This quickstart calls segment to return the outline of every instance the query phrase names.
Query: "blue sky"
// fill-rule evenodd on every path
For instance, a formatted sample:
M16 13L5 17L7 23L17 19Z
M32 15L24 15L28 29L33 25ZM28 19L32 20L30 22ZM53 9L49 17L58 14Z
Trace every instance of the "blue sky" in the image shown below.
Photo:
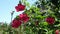
M13 20L16 16L17 15L23 12L16 12L15 7L19 2L19 0L0 0L0 22L7 22L9 24L11 21L11 16L10 12L15 11L13 18ZM30 4L36 2L32 0L28 0L29 3L30 1Z

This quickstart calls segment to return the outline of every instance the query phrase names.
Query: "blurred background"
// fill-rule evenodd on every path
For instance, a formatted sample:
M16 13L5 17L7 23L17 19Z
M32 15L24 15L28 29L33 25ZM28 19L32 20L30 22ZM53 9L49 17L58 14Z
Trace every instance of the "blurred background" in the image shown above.
M16 7L19 2L19 0L0 0L0 24L2 22L6 22L8 25L11 21L11 12L14 11L15 11L13 16L13 20L16 16L17 15L18 15L22 13L24 11L20 12L16 12L15 7L15 5ZM34 0L27 0L30 4L30 5L35 4L33 3L37 0L32 1Z

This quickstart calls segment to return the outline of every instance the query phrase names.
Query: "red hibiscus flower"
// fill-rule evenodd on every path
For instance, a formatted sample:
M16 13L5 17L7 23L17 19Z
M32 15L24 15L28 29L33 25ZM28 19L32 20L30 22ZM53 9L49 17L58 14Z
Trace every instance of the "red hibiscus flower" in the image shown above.
M55 34L59 34L60 32L60 30L56 30L55 33Z
M22 23L20 20L14 19L12 22L11 26L15 28L18 28Z
M24 21L22 22L27 22L29 19L28 15L26 14L20 14L19 16L20 20Z
M55 20L53 17L47 17L46 19L46 23L47 22L50 24L54 24Z
M17 4L19 5L15 7L15 8L17 12L22 11L25 9L25 5L19 4Z

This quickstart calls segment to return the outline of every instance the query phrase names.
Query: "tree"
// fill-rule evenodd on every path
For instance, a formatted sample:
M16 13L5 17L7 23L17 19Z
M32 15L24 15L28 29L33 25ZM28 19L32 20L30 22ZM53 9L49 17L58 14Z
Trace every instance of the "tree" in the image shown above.
M22 9L18 8L20 6L18 5L19 6L15 9L19 9L19 11L23 9L24 11L24 9L26 10L22 13L23 14L27 14L29 17L29 19L25 19L27 16L23 16L26 17L21 19L23 19L23 21L21 20L23 23L21 23L25 25L22 25L24 29L23 30L24 33L29 34L55 34L56 33L55 30L60 29L60 15L59 17L60 13L60 3L59 5L60 1L60 0L37 0L39 1L35 2L35 5L33 5L30 7L28 6L30 6L29 3L24 0L22 0L22 3L20 0L20 4L23 4L21 3L25 4L25 7L24 7L22 8L21 6ZM28 20L27 23L25 21L24 23L24 20ZM26 9L28 8L25 9L26 6L27 7L30 9ZM18 18L20 21L21 17ZM58 31L58 33L59 33L59 32Z
M17 17L13 19L15 20L12 20L11 24L9 26L11 27L8 27L8 32L10 32L12 31L13 34L13 32L19 34L57 34L58 33L59 34L60 32L60 0L37 0L34 5L30 6L29 4L30 3L26 1L28 0L20 0L17 6L15 6L16 11L18 12L25 11L23 13L16 16ZM29 8L29 9L28 10L28 8ZM11 30L11 31L10 31L10 30Z

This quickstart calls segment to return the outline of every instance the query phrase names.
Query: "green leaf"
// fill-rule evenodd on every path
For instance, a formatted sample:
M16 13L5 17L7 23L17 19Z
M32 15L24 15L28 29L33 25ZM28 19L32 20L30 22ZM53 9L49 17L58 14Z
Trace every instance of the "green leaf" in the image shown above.
M30 7L30 3L26 1L24 4L29 7Z
M34 15L31 15L32 18L34 18Z
M60 27L60 24L56 25L53 26L57 27Z
M49 30L48 34L52 34L53 32L53 30Z
M48 23L47 22L43 22L44 27L45 26L48 26Z
M38 15L34 18L39 19L43 19L43 17L44 16Z

